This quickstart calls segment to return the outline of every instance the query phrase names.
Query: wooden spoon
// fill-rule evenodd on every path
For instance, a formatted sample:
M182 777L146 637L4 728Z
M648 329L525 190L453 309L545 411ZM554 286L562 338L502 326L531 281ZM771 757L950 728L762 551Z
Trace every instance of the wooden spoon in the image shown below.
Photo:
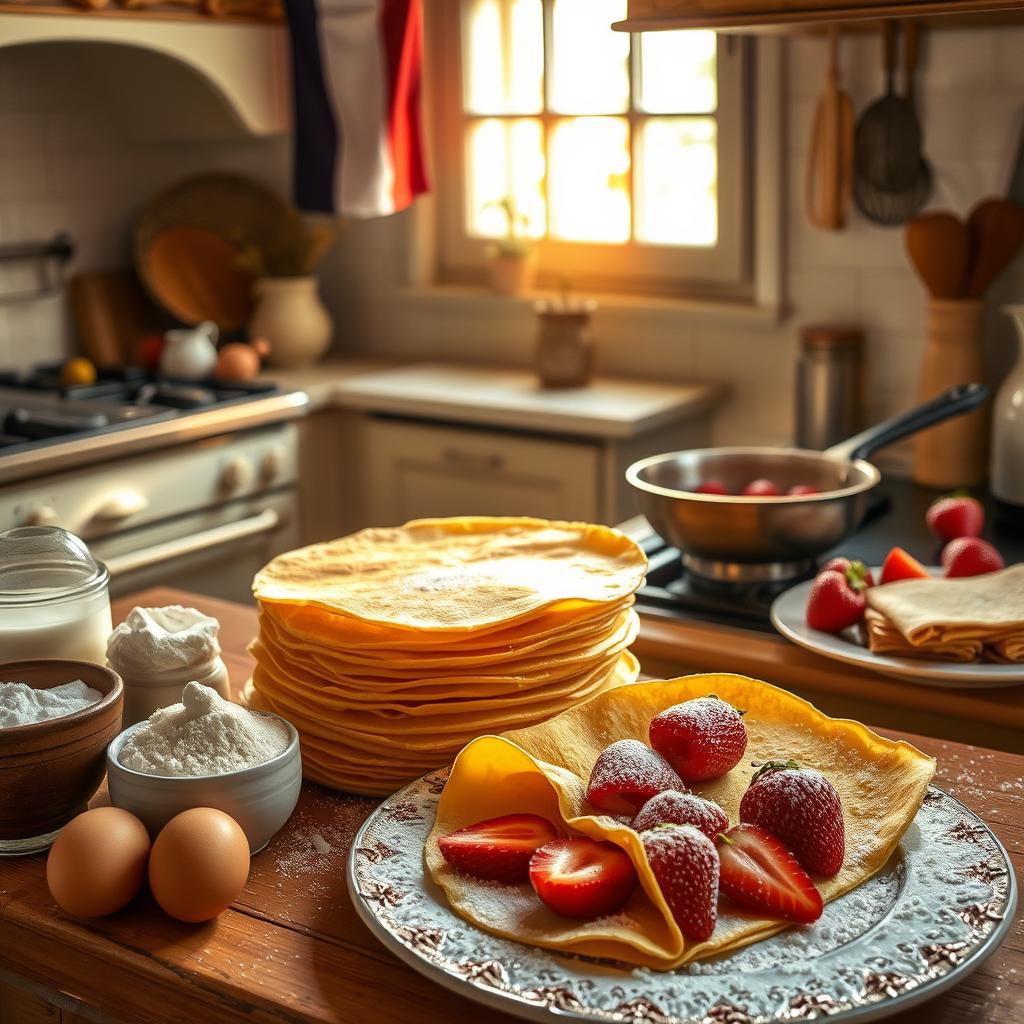
M954 214L943 212L931 212L917 216L908 222L905 229L905 242L910 258L931 296L935 298L955 298L963 295L969 271L971 251L970 238L966 225Z
M972 254L972 264L968 280L966 294L971 297L981 297L1014 258L1024 242L1024 208L1010 200L999 198L989 198L979 202L970 213L967 224Z

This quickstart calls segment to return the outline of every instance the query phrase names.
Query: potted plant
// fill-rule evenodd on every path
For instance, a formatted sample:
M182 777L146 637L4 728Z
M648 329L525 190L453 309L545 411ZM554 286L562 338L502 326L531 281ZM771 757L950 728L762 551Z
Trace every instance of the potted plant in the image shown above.
M315 267L334 242L338 233L337 223L308 224L297 211L293 210L282 220L278 230L267 234L259 245L251 244L242 249L237 258L238 265L254 276L255 308L248 327L250 337L265 338L269 343L268 361L275 367L296 367L315 362L328 348L332 335L332 322L318 294Z
M526 233L528 218L518 210L510 196L490 205L499 206L506 211L507 219L507 233L502 237L493 241L490 253L490 270L492 286L500 295L521 296L527 293L532 287L536 271L537 251L535 243Z

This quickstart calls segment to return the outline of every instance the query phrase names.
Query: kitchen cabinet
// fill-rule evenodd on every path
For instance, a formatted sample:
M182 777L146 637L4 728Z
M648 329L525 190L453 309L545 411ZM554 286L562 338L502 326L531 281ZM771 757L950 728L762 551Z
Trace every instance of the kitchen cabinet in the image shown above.
M954 29L977 16L989 23L1007 20L1024 20L1024 0L629 0L626 20L614 26L622 30L639 31L690 28L714 28L722 30L796 30L822 22L851 22L910 17L924 20L932 27L948 26Z

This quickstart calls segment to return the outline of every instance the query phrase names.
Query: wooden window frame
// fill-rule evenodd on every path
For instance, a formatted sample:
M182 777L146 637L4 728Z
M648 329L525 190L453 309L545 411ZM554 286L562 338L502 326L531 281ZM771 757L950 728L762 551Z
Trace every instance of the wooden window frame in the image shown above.
M719 239L714 246L664 246L635 242L616 244L567 242L545 238L539 242L538 288L553 288L568 276L575 289L745 301L751 299L754 240L750 172L754 142L750 125L754 110L751 83L751 41L740 37L718 36L718 100L716 110L718 157ZM463 113L461 64L462 0L433 0L425 7L428 48L428 122L435 190L433 262L437 284L477 285L486 283L488 240L469 236L465 228L465 123L479 116ZM644 119L673 116L638 112L634 100L628 113L619 115L629 120L635 165L638 123ZM527 117L553 123L564 116L547 111ZM630 60L636 61L635 45Z

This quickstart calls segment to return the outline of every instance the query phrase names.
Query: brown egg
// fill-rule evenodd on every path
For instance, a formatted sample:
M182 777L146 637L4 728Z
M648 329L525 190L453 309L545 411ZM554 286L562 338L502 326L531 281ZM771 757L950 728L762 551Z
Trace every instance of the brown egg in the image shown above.
M182 921L200 922L215 918L238 897L246 883L250 864L249 844L243 831L234 819L222 811L199 806L180 813L166 824L154 842L149 864L149 881L154 897L165 912Z
M54 899L65 912L79 917L99 917L113 913L127 904L140 890L145 880L147 860L150 852L150 838L143 823L128 811L114 807L101 807L81 813L65 826L49 851L46 867L47 884Z

